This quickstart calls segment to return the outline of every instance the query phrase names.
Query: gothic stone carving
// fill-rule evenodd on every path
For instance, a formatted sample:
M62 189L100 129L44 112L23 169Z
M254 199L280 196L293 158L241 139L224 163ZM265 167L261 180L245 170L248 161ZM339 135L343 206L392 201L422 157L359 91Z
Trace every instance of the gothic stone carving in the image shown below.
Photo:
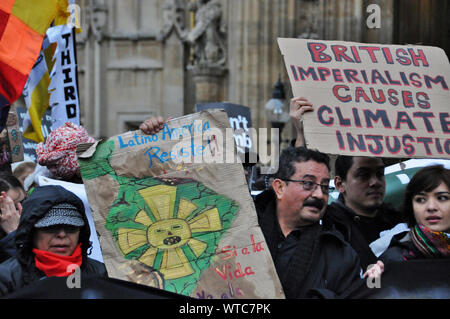
M184 32L185 24L185 5L184 0L166 0L163 6L163 26L158 37L158 40L163 41L171 34L172 30L175 30L176 34L181 38Z
M222 23L222 8L219 0L198 0L189 4L189 10L195 12L195 26L190 32L186 32L183 36L183 40L194 48L194 66L211 67L224 67L226 60L225 33L225 27Z

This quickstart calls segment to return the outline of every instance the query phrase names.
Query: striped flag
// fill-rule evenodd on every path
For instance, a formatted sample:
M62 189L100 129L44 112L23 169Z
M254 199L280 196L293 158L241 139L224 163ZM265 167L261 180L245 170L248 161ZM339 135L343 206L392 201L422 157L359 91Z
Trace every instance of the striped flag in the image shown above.
M50 95L48 91L50 80L48 69L52 62L51 60L56 46L50 45L48 39L45 37L42 49L37 60L30 73L23 91L23 95L28 111L27 115L24 120L22 125L23 129L23 136L28 139L38 142L44 142L44 138L41 127L42 119L49 105L49 99Z
M19 98L23 90L29 74L39 55L46 30L55 17L57 9L57 0L0 0L0 108L11 104Z
M33 68L30 73L26 84L23 93L24 98L27 106L28 112L23 122L23 136L28 139L38 142L45 142L45 137L42 131L42 119L50 104L50 91L49 93L50 78L49 74L53 67L55 62L53 59L57 47L57 43L50 43L47 35L44 40L40 54ZM75 0L57 0L57 10L53 25L58 26L66 24L69 20L70 16L70 6L75 4Z

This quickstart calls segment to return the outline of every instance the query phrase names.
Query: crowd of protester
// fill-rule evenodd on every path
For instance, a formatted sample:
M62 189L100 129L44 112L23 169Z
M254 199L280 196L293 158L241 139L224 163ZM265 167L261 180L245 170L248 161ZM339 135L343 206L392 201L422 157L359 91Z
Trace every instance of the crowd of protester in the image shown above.
M329 156L306 147L303 132L302 115L315 109L306 98L293 98L291 102L291 119L297 129L297 139L281 152L279 170L273 175L265 190L254 198L258 221L273 259L277 273L287 298L368 298L371 292L367 288L367 279L382 279L392 263L450 258L450 170L440 165L427 166L418 171L406 187L402 210L398 210L384 203L386 184L384 173L385 165L382 158L338 156L335 163L334 184L339 192L339 199L328 205L331 173ZM108 277L104 263L89 257L95 231L89 221L85 206L80 198L68 189L55 185L41 185L42 177L83 185L76 157L77 144L96 141L83 128L68 122L62 127L50 133L46 141L37 145L37 163L26 162L16 167L12 173L2 172L0 179L0 294L4 296L21 289L42 278L55 276L60 277L70 276L67 265L77 264L83 273ZM146 134L154 134L161 130L165 121L162 117L153 117L143 122L139 128Z

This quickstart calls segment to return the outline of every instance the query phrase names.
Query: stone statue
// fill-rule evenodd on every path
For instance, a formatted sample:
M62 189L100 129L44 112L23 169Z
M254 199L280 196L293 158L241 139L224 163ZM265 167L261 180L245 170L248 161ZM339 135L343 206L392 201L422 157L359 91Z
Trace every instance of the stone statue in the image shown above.
M181 39L185 28L185 21L184 17L185 13L185 5L184 0L166 0L162 7L163 11L163 26L158 37L159 41L165 40L171 33L173 29Z
M226 57L225 36L224 38L225 28L221 21L222 15L222 8L219 0L197 0L189 4L189 10L195 12L195 26L189 32L185 32L182 39L194 48L194 65L213 67L222 67L225 65Z
M96 0L91 0L90 3L88 19L89 17L89 25L90 29L96 40L96 41L101 42L103 38L106 26L108 11L107 6L103 3Z

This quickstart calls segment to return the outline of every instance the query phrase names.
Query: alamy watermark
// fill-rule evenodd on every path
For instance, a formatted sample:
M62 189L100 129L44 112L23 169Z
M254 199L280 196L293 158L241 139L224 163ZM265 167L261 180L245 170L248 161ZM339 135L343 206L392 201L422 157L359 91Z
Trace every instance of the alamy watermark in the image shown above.
M69 18L68 16L66 24L71 28L81 28L81 22L80 24L81 18L81 9L79 5L75 4L69 4L67 9L66 11L70 13Z
M236 146L243 136L231 128L210 127L209 121L195 120L193 122L180 127L170 128L166 123L159 133L151 135L140 135L136 132L132 135L117 136L119 149L138 147L143 148L149 167L165 165L176 165L177 168L187 164L228 164L244 162L243 154L238 154ZM245 157L245 163L261 164L261 174L275 174L278 170L280 147L279 131L276 127L271 129L263 128L249 128L247 132L251 147L247 149L248 153ZM162 148L167 142L171 144L170 148Z
M381 9L379 5L377 4L371 4L367 6L366 11L368 13L370 13L366 20L366 24L369 29L374 29L374 28L378 29L381 28Z
M67 287L71 289L76 288L81 288L81 272L80 267L76 264L70 264L69 266L68 264L66 271L72 274L67 277L66 282Z
M366 280L366 284L369 289L377 288L381 288L381 273L376 276L367 276ZM374 267L378 266L376 264L372 264L367 267L367 271L368 271Z

